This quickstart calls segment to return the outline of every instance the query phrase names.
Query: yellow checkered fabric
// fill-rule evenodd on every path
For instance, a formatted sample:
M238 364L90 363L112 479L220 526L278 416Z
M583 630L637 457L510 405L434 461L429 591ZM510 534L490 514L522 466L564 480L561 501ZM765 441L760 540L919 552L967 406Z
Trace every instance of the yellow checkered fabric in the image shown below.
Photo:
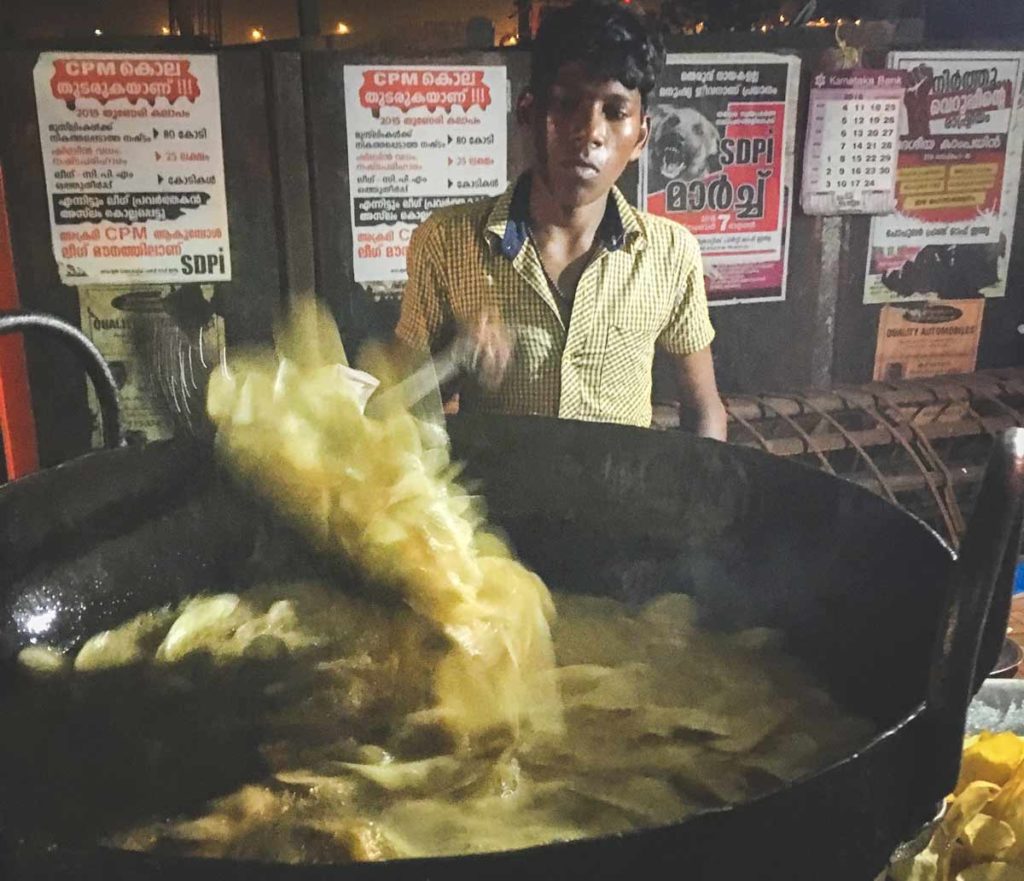
M709 346L714 336L708 312L697 240L680 224L635 210L615 188L598 235L601 245L579 280L568 323L548 282L538 254L526 231L529 179L525 177L498 197L442 209L429 217L412 235L408 257L408 276L396 336L406 345L420 352L436 352L451 341L459 324L469 324L484 310L499 316L514 333L514 355L502 385L493 392L475 388L462 392L462 406L467 409L649 426L651 422L652 362L656 346L673 354L690 354Z

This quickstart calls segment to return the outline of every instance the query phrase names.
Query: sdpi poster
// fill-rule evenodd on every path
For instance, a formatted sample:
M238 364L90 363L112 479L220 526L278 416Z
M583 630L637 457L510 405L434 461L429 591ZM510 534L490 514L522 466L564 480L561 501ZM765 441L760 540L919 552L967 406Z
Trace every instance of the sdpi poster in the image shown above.
M695 234L701 246L709 303L784 300L793 189L793 175L800 60L794 56L754 54L671 54L652 101L652 134L640 171L641 203L649 212L676 220Z

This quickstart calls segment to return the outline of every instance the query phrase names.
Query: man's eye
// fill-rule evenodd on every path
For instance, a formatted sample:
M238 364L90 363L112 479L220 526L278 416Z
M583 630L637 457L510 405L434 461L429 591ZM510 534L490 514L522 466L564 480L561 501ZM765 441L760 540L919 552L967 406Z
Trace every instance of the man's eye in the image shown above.
M619 106L611 106L605 108L605 114L608 119L613 120L622 120L627 118L629 114L626 108Z

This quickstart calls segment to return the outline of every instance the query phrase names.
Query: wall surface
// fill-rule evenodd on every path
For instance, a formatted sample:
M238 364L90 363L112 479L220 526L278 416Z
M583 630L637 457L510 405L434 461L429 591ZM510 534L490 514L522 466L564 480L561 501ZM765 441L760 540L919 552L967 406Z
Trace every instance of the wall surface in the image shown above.
M226 182L235 279L217 286L217 302L226 319L229 345L270 339L274 315L288 298L313 289L332 306L351 349L370 337L389 335L397 316L398 298L377 298L353 281L343 73L345 64L422 62L507 65L512 99L527 83L528 53L515 50L385 58L327 48L315 43L293 46L249 46L219 51ZM787 297L781 302L713 307L711 317L719 333L714 348L720 386L728 392L770 391L870 381L880 306L862 305L869 218L804 217L797 204L793 212ZM60 283L52 256L31 74L39 50L0 51L0 77L5 84L0 101L0 158L7 173L10 218L22 304L78 322L77 291ZM82 371L69 355L46 341L30 340L28 352L43 464L53 464L88 447L88 423ZM799 182L807 89L812 71L835 66L839 52L831 30L807 29L766 35L740 34L682 40L670 47L673 51L710 52L770 51L801 56L802 65L795 182ZM1024 364L1020 326L1024 324L1024 224L1019 216L1006 297L987 301L978 368ZM920 33L902 33L890 26L871 26L845 35L851 46L863 45L862 65L879 67L890 49L920 47ZM510 114L508 172L510 180L526 167L525 145ZM672 397L672 380L660 365L656 371L656 398ZM632 168L619 184L628 197L636 198L636 172ZM1023 41L1000 48L1024 48Z

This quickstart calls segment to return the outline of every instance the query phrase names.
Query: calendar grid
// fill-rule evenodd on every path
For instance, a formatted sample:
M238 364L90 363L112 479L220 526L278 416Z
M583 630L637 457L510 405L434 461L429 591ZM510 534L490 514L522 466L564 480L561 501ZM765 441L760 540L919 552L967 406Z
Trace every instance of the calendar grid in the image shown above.
M899 145L899 126L903 103L903 88L892 86L902 78L895 71L843 71L817 77L811 94L801 204L807 214L879 214L894 211L896 203L896 170Z

